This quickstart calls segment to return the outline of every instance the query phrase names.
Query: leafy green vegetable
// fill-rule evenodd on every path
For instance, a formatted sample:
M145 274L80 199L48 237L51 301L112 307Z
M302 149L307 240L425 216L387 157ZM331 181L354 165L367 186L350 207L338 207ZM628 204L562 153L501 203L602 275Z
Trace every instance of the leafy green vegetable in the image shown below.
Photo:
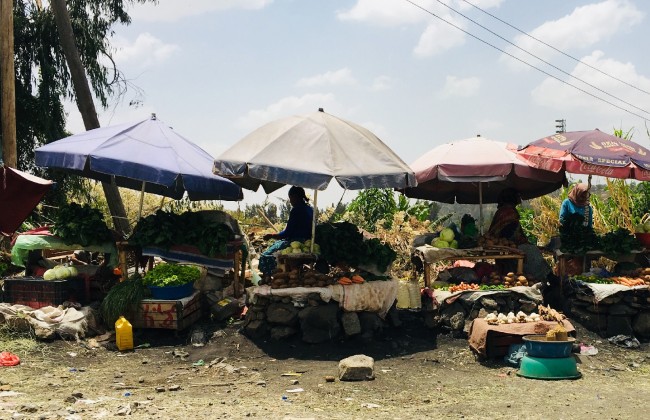
M561 245L560 249L563 253L581 255L588 251L599 249L600 243L600 239L594 232L592 228L583 225L584 217L578 214L571 214L565 218L564 222L560 228L560 239Z
M99 245L108 242L113 241L113 237L104 220L102 212L87 205L80 205L73 202L59 208L54 219L54 224L53 233L61 237L64 242L69 245L78 244L82 246L86 246L95 244Z
M351 223L347 222L338 222L336 223L327 223L316 226L316 242L321 246L321 256L331 264L335 265L341 263L354 267L361 265L375 265L380 272L385 272L390 265L396 258L397 254L388 244L382 243L379 239L375 238L364 240L363 234L359 231L358 227Z
M618 228L617 230L604 234L600 239L600 249L607 254L613 255L624 254L628 254L633 250L640 250L642 247L634 235L624 228Z
M130 312L134 312L137 304L144 298L146 289L143 283L142 277L136 273L126 280L113 286L103 300L100 307L100 313L105 322L109 326L113 326L117 320L121 315L125 315Z
M207 220L202 214L189 211L180 215L160 210L154 214L141 219L137 224L132 235L129 239L130 243L141 247L148 246L154 246L168 249L173 245L189 244L197 247L205 256L212 257L227 254L227 243L235 238L233 232L225 224Z
M168 286L177 286L186 284L198 280L201 275L201 270L196 266L167 263L157 265L146 273L143 279L143 284L149 286L165 287Z

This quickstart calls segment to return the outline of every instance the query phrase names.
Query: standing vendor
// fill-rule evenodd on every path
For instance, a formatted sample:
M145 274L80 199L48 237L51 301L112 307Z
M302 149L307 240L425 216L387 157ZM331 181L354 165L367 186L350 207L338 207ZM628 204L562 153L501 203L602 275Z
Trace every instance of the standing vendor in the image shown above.
M292 186L289 190L288 195L289 201L292 207L287 224L284 230L277 233L264 235L264 240L277 239L275 243L262 253L259 260L259 268L265 277L269 277L276 266L276 260L273 254L282 249L289 247L292 241L304 241L310 238L312 233L313 213L313 209L310 205L304 189L300 187Z
M589 202L590 196L589 188L588 184L582 183L578 183L573 186L569 193L567 198L561 204L559 215L560 223L564 224L569 215L576 214L583 216L584 220L583 225L590 228L593 228L593 211Z

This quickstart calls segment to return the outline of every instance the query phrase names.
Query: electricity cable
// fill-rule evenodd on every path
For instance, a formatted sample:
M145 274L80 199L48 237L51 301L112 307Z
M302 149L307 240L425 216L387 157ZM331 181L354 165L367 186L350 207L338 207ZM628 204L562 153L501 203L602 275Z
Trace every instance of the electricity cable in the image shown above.
M455 24L441 17L410 0L404 0L407 2L453 27L463 32L467 35L491 47L516 60L556 80L588 95L612 106L618 109L640 118L646 121L650 121L650 119L637 113L596 95L580 87L566 81L518 57L517 57L469 32Z
M646 94L650 95L650 92L640 88L617 77L607 73L565 52L524 31L494 15L467 0L461 0L466 3L493 18L526 36L542 44L567 57L600 73L617 81L637 90Z
M567 72L551 63L519 46L493 31L448 5L441 0L437 0L440 4L444 6L480 27L519 50L535 58L562 73L574 79L579 81L596 90L627 105L632 107L647 114L650 114L650 112L642 108L640 108L614 95L609 93L602 89L590 83Z

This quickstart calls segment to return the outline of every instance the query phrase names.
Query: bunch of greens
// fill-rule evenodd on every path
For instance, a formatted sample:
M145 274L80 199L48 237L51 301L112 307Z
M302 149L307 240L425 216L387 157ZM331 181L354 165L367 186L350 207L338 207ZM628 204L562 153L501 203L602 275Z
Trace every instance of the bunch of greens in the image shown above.
M600 249L607 254L613 255L622 254L628 254L633 250L640 250L642 247L634 235L624 228L619 228L613 232L609 232L601 236L600 241Z
M143 279L143 284L149 286L165 287L170 286L178 286L193 282L199 279L201 275L201 270L197 267L189 265L183 265L168 263L166 264L158 264L151 270L146 273Z
M113 326L120 316L135 312L136 307L145 295L146 287L144 286L142 277L136 273L124 281L120 282L113 286L103 300L100 307L100 313L105 322L109 326Z
M381 272L385 272L390 265L396 259L397 253L387 244L383 243L377 238L364 240L363 234L359 231L358 227L351 223L347 222L338 222L317 225L315 241L320 245L321 252L321 256L331 264L335 265L341 263L354 267L361 265L368 266L374 265Z
M560 249L563 253L581 255L588 251L599 249L600 243L600 238L594 233L593 229L583 224L584 220L584 216L577 214L571 214L565 218L563 223L560 228L560 239L561 245Z
M227 254L227 243L235 237L230 228L224 224L206 219L201 213L189 212L177 214L159 210L154 214L141 219L137 224L132 235L129 239L130 244L142 247L147 246L153 246L168 249L173 245L188 244L196 246L205 256L212 257L219 255Z
M53 233L61 237L64 242L69 245L77 244L82 246L86 246L96 244L98 245L106 242L113 241L113 237L104 220L102 212L87 205L80 205L74 202L60 207L54 219L54 224Z
M479 290L505 290L506 288L504 285L500 284L498 285L480 285Z

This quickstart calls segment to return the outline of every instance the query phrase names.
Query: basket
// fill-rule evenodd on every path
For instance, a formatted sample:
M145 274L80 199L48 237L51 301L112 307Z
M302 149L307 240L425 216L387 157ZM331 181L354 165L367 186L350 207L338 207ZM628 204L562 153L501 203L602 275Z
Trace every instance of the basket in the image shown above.
M21 277L17 278L4 278L4 300L9 303L25 305L37 309L47 306L57 306L68 300L72 301L81 302L85 301L84 280L79 277L75 277L63 280L53 280L47 281L40 277Z
M147 286L151 292L153 299L172 300L181 299L191 295L194 291L194 282L190 282L185 284L177 286L167 286L163 287L155 286Z
M528 355L533 357L548 358L563 358L571 356L572 345L575 340L574 338L569 338L565 341L547 341L546 336L544 335L525 335L523 339L526 349Z

